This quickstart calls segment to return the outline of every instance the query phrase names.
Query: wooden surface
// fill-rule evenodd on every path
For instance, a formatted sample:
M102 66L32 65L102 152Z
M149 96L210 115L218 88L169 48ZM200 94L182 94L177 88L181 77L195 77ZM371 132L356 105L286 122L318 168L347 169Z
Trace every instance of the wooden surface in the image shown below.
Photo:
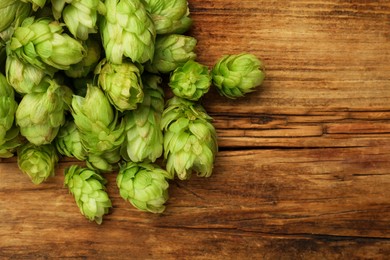
M212 177L206 179L193 177L190 181L172 181L170 188L170 198L165 213L157 215L137 211L119 197L114 173L107 175L113 208L101 226L88 222L79 212L72 198L63 186L63 169L73 163L68 160L61 162L57 176L37 187L18 171L15 159L3 160L0 167L0 258L23 258L30 259L54 257L104 259L312 259L382 259L390 256L390 1L327 1L189 0L194 24L191 34L198 39L198 61L210 66L223 54L246 52L254 53L265 62L267 77L262 88L243 99L232 101L221 97L212 90L202 102L213 117L218 132L220 149Z

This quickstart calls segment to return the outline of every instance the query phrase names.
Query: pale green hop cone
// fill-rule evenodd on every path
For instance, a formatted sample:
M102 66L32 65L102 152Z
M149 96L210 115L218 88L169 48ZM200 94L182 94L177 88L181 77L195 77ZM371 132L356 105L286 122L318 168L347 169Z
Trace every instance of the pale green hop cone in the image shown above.
M17 92L21 94L25 94L37 92L45 92L48 86L44 84L40 84L42 80L48 74L44 70L36 67L19 59L18 57L9 55L7 58L6 63L6 76L9 83L15 90ZM53 77L54 73L49 76Z
M211 84L211 78L209 72L208 67L201 64L192 60L188 60L182 67L178 67L171 75L170 78L169 85L173 92L176 96L190 100L195 101L199 100L204 94L208 92Z
M155 50L153 60L145 64L145 70L154 73L168 73L185 64L189 60L193 60L196 58L196 54L194 51L197 41L194 37L176 34L171 34L167 35L161 35L157 36L155 46Z
M130 58L133 63L144 63L153 58L156 33L154 24L149 14L144 7L143 1L139 0L105 0L106 14L101 18L99 27L104 48L107 60L116 64L121 64L124 56Z
M168 199L168 191L169 185L167 178L171 177L165 170L161 169L158 165L146 163L140 163L128 162L121 165L116 181L120 194L123 199L128 201L135 207L140 210L155 213L162 213L165 209L164 205Z
M127 110L131 110L136 108L138 104L142 102L144 96L143 91L143 86L141 78L141 71L136 65L129 61L124 61L120 64L114 64L104 60L95 68L95 73L99 74L98 79L99 86L103 89L111 104L118 110L122 112Z
M166 169L172 175L177 175L179 179L183 180L191 177L192 172L196 172L199 177L209 177L212 173L216 153L218 149L216 131L211 122L212 119L201 105L178 97L173 97L168 101L162 116L161 126L164 131L164 157L166 160Z
M55 142L56 147L58 152L62 155L69 157L74 157L80 161L84 161L87 157L87 153L82 145L79 130L78 130L74 121L67 121L60 129L56 137Z
M75 165L73 165L65 170L65 178L64 183L74 197L77 205L79 207L81 214L91 221L95 221L97 224L101 224L103 220L103 216L108 213L112 205L111 201L106 191L105 185L106 181L103 177L93 170Z
M254 91L256 87L261 85L265 77L264 67L261 61L255 56L251 54L244 53L236 55L228 55L224 56L216 63L211 72L213 83L217 88L218 92L222 95L232 99L244 96L247 93Z
M74 95L72 101L72 107L71 111L76 125L80 133L81 141L88 154L94 154L99 155L119 148L124 139L124 125L122 120L118 124L118 111L114 110L108 99L100 88L89 84L87 88L87 93L85 97Z
M34 184L40 184L48 178L55 175L55 168L59 159L55 147L51 144L37 146L31 143L27 143L19 147L17 153L18 161L18 165L21 171L25 174L29 176L31 180Z
M84 48L81 43L63 32L62 24L47 17L35 19L34 17L28 17L22 22L21 26L16 29L8 45L7 44L8 53L17 55L20 59L46 71L53 71L53 67L55 69L66 70L70 68L70 65L78 63L82 60L86 53Z
M97 28L96 24L98 19L98 11L99 7L103 3L99 0L87 0L89 1L81 0L72 0L71 3L64 8L62 14L63 19L67 27L73 36L77 39L83 40L83 41L87 40L89 35L97 32Z
M144 74L143 78L144 94L143 102L134 110L129 111L124 115L125 125L125 133L126 137L121 150L122 157L126 160L130 160L134 162L149 161L153 162L162 155L163 149L163 138L162 131L160 128L161 118L164 107L164 92L160 85L162 79L158 76L150 74Z
M176 33L181 34L185 32L191 27L192 21L188 14L190 14L188 6L187 0L144 0L147 4L147 9L151 15L152 18L155 25L157 34L167 34Z
M45 78L40 84L47 84L47 91L40 93L32 93L24 95L20 102L16 114L16 122L20 129L22 135L27 138L27 140L36 145L48 144L52 142L56 136L60 128L65 122L65 113L68 109L69 97L71 94L71 90L67 87L63 85L59 85L56 81L48 78Z
M21 22L30 15L31 11L31 4L22 2L23 1L17 0L1 0L0 3L0 33L12 26L14 27L20 25Z

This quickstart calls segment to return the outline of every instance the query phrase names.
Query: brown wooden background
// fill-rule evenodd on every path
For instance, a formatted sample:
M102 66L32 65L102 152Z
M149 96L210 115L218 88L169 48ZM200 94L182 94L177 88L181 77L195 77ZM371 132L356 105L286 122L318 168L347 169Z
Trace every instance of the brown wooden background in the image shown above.
M349 259L354 258L377 259L390 256L390 2L386 0L379 1L303 0L292 1L232 0L189 0L194 24L191 34L198 39L198 61L210 66L223 54L246 52L252 52L265 62L267 78L262 88L242 99L230 101L211 91L203 103L213 117L218 132L220 149L212 177L205 179L195 177L188 181L173 181L170 188L170 199L164 214L158 215L140 212L119 197L114 174L107 175L114 207L101 226L88 222L79 212L72 198L63 186L63 169L71 164L69 159L61 163L56 177L37 187L18 171L15 159L3 160L0 166L0 258L46 258L53 257L117 259L133 258L144 259L171 258L198 259Z

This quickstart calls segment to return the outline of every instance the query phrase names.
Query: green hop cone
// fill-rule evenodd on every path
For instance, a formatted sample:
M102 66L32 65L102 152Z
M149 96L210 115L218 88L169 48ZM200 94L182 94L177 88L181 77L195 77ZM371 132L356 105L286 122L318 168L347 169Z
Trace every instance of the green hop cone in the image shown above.
M14 33L7 47L10 54L15 53L20 59L46 71L54 71L57 69L64 70L68 70L72 64L79 63L84 57L86 52L82 44L65 33L64 34L62 26L59 22L47 17L36 19L33 17L29 17L24 20L20 27L16 28Z
M158 166L154 164L142 163L128 162L120 166L120 169L118 173L116 182L121 196L124 200L128 200L134 207L143 211L148 211L154 213L162 213L165 209L164 203L168 200L168 192L169 184L166 178L170 178L169 174Z
M47 91L40 93L31 93L24 96L20 102L16 114L16 122L20 129L22 135L27 138L27 140L36 145L48 144L52 142L56 136L60 128L65 122L65 112L68 108L69 101L67 99L71 90L67 87L63 85L59 85L56 81L45 77L41 83L47 85Z
M162 155L163 149L163 136L160 128L161 118L164 107L164 94L163 89L159 86L161 82L161 78L159 76L146 74L143 78L144 92L144 97L143 102L139 105L137 109L129 111L124 115L125 125L125 131L126 137L122 147L121 153L123 158L135 162L139 162L147 160L153 162Z
M81 141L88 154L100 155L104 153L118 149L123 142L124 138L124 125L122 122L118 125L118 113L113 108L101 89L92 85L88 85L87 89L87 93L85 97L77 96L73 96L72 103L72 114L76 125L80 133Z
M55 142L56 147L58 152L63 155L69 157L74 157L81 161L85 160L87 156L87 153L82 145L79 130L78 130L74 121L67 121L60 129L56 137Z
M14 92L13 88L8 84L6 79L4 75L0 73L0 146L4 142L7 131L11 129L14 123L15 114L18 106L17 102L15 101Z
M131 110L136 108L138 104L142 102L144 94L143 93L143 88L140 69L135 65L129 61L125 61L121 64L113 64L104 60L95 68L95 73L99 74L98 81L99 85L104 91L112 105L118 110L122 112L126 110Z
M46 0L20 0L23 2L27 3L31 3L32 4L32 8L35 12L36 10L37 12L38 8L43 8L45 6L46 2Z
M163 113L161 125L164 131L164 157L167 161L166 166L168 172L172 175L177 175L180 180L189 179L193 171L197 173L199 177L209 177L212 173L213 166L216 154L218 149L216 132L214 127L211 122L211 117L206 112L202 106L196 103L178 97L174 97L169 100Z
M59 159L55 147L51 144L37 146L31 143L26 143L18 148L17 154L18 158L18 165L22 172L30 177L31 181L35 184L39 184L46 180L49 177L55 175L55 168Z
M168 73L185 64L189 60L193 60L196 58L196 54L194 51L197 41L194 37L176 34L167 35L159 36L156 39L154 56L152 61L148 62L145 66L145 70L154 73Z
M76 165L73 165L65 170L65 178L64 183L74 197L77 205L79 207L81 214L91 221L95 221L97 224L101 224L103 220L103 216L108 213L112 205L111 201L105 189L106 180L96 172L90 169L81 167Z
M214 66L211 73L213 82L220 94L229 98L233 99L244 96L247 93L254 91L257 86L261 85L265 77L265 74L262 62L255 56L251 54L243 53L236 55L227 55L222 57Z
M9 83L17 92L21 94L25 94L37 92L42 92L46 91L47 86L44 84L40 84L43 78L47 75L45 71L30 64L22 61L16 56L11 56L11 55L7 57L6 64L6 76ZM53 77L53 74L49 76Z
M210 78L208 67L201 64L192 60L188 60L182 67L178 67L171 75L169 85L173 92L176 96L190 100L195 101L199 100L204 94L208 92L211 84L211 76Z
M62 13L63 19L65 23L72 35L76 38L84 41L88 39L89 34L97 32L97 26L96 26L98 15L98 10L100 5L102 4L100 0L87 0L89 1L81 0L72 0L71 3L64 8Z
M68 77L75 78L83 78L87 76L88 74L94 70L100 59L101 47L97 40L90 37L85 42L86 55L79 63L72 65L71 65L69 69L65 71L65 73Z
M133 63L143 63L153 58L156 33L154 23L146 10L141 0L106 0L105 3L106 9L106 13L101 19L99 28L106 56L109 61L116 64L121 64L123 56L129 57Z
M13 26L17 26L26 18L30 15L31 11L31 4L21 2L20 0L1 0L0 3L0 33L6 30L10 27Z
M155 24L157 34L165 34L176 33L181 34L185 32L191 27L192 21L189 16L189 10L187 0L144 0L147 4L147 8Z

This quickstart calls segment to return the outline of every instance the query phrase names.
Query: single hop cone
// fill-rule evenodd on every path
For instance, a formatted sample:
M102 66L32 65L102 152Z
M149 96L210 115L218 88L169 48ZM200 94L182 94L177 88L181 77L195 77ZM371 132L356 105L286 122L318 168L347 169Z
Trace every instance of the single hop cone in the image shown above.
M209 177L212 173L216 153L218 149L216 131L211 122L211 117L206 112L202 106L196 103L177 97L173 97L168 101L162 116L161 126L164 131L164 157L166 160L166 169L172 175L177 175L180 180L190 179L192 172L196 172L199 177Z
M60 85L54 80L47 78L40 83L46 85L47 89L45 92L39 93L30 93L25 95L20 102L16 112L16 122L20 129L21 134L29 141L37 145L47 144L52 142L56 136L60 128L65 122L65 113L68 108L69 97L71 97L72 91L67 87L63 85Z
M168 199L168 190L169 184L167 180L169 176L167 172L158 166L153 164L143 163L128 162L120 166L121 167L116 179L120 194L123 199L128 201L135 207L140 210L155 213L162 213L165 209L164 205Z
M148 62L145 66L145 70L152 73L168 73L185 64L189 60L193 60L196 58L196 54L194 51L197 41L194 37L176 34L170 34L168 35L161 35L156 38L155 49L153 60Z
M145 0L147 8L152 18L155 25L157 34L167 34L176 33L181 34L185 32L191 27L192 21L188 14L190 14L188 6L187 0Z
M98 80L99 86L103 89L111 104L118 110L122 112L126 110L131 110L136 108L138 104L142 102L144 95L140 69L136 65L129 61L125 61L121 64L113 64L104 60L95 68L95 73L99 75Z
M211 78L209 74L208 67L201 64L192 60L188 60L182 67L178 67L171 75L170 78L169 85L173 92L176 96L190 100L195 101L199 100L204 94L208 92L211 84Z
M18 165L21 171L25 174L29 176L31 180L34 184L39 184L46 180L49 177L55 175L55 168L59 159L55 147L51 144L37 146L31 143L27 143L19 147L17 152L18 160Z
M76 64L82 60L87 53L81 43L63 32L62 24L47 17L35 19L34 17L29 17L22 21L21 26L16 28L8 45L7 48L9 55L17 55L20 59L48 72L53 72L57 69L62 70L68 70L72 64Z
M76 203L80 210L81 214L91 221L95 221L97 224L101 224L103 220L103 216L108 213L112 205L111 201L105 189L106 180L100 175L93 170L75 165L73 165L65 170L65 178L64 183L74 197Z
M116 64L121 64L124 56L130 58L133 63L144 63L153 58L154 50L154 46L156 35L155 26L149 14L146 10L142 0L105 0L106 12L101 18L99 27L104 48L107 60Z
M247 93L254 91L257 86L261 85L265 77L265 74L262 62L254 55L244 53L237 55L228 55L224 56L216 63L211 72L213 84L217 87L218 92L222 95L232 99L244 96Z

